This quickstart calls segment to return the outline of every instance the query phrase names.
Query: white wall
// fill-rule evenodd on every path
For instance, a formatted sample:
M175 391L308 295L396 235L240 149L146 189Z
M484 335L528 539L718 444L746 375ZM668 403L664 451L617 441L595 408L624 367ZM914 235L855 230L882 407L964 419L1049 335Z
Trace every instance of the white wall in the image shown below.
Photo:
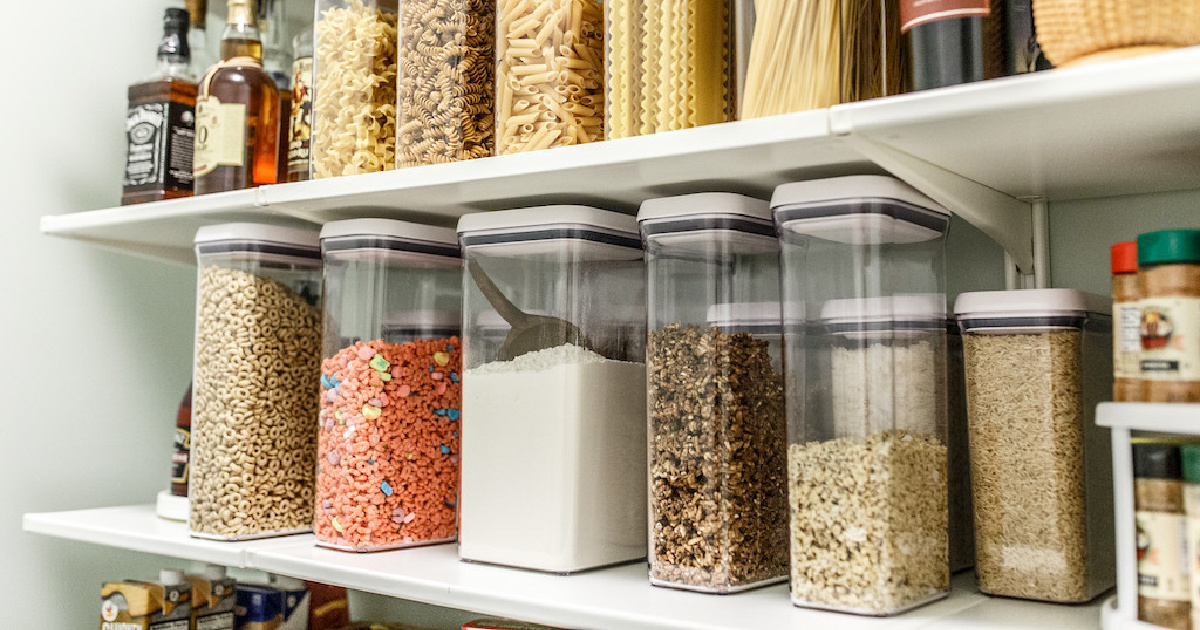
M0 378L5 394L0 409L0 559L0 595L7 627L96 628L101 580L124 577L152 577L167 560L52 539L21 532L21 513L146 502L167 485L174 413L190 377L194 270L144 262L82 244L42 236L37 229L40 216L100 208L118 204L124 155L123 132L127 84L153 72L163 0L63 1L57 3L7 2L0 26L0 58L8 59L0 101L0 205L0 271L5 291L0 310Z

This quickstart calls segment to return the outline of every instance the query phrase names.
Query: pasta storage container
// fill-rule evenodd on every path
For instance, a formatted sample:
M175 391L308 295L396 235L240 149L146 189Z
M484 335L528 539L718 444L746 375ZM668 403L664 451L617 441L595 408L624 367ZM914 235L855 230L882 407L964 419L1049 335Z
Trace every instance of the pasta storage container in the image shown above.
M500 155L604 140L604 27L601 0L497 0L496 19L496 154Z
M462 439L462 503L459 554L462 559L564 573L643 558L647 553L645 307L645 263L634 217L581 206L550 206L465 215L457 227L468 269L464 275L465 362L463 412L468 419ZM495 314L509 325L501 341L495 344Z
M1095 405L1111 394L1111 329L1107 300L1064 288L1014 291L963 293L954 306L963 335L976 536L976 571L984 593L1058 602L1085 602L1114 585L1115 569L1109 432L1094 424Z
M314 530L317 545L350 551L373 551L453 541L456 537L461 415L461 261L455 230L384 219L361 219L327 223L320 234L326 282L317 462L317 503Z
M312 121L310 157L314 179L394 169L397 161L397 131L398 23L397 0L317 0L314 30Z
M734 119L736 102L753 27L753 0L686 0L682 2L610 0L606 4L606 56L605 107L607 138L613 139L687 128Z
M754 29L738 115L741 120L829 107L833 105L901 93L910 89L909 55L900 31L900 0L808 0L801 2L789 0L759 0L755 5Z
M644 201L638 216L647 256L649 329L647 347L651 582L656 585L719 593L734 592L787 579L787 520L785 486L786 430L780 350L779 247L767 202L730 193L703 193Z
M403 167L456 161L492 155L494 136L494 99L496 6L492 0L399 0L398 61L399 65L397 167Z
M321 262L317 231L253 224L228 224L201 228L194 237L198 268L193 392L189 530L193 537L228 540L255 538L304 532L312 530L321 338Z
M784 321L807 319L805 326L788 324L784 336L789 437L788 468L792 600L795 605L877 616L892 615L947 596L949 589L948 541L947 338L943 253L949 214L937 204L896 179L868 175L783 185L775 190L772 203L782 249Z

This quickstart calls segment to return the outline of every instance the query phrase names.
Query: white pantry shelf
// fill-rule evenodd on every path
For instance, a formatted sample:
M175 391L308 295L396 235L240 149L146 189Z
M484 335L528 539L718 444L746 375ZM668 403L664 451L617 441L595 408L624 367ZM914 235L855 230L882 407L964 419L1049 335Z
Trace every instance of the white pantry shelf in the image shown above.
M232 220L306 221L318 224L341 218L383 216L449 225L463 213L549 203L585 203L628 212L648 197L706 190L726 190L764 196L779 183L832 175L893 172L984 230L1006 248L1025 270L1033 261L1029 200L1047 201L1200 189L1200 63L1200 47L1087 67L1053 71L836 106L828 109L543 151L324 180L267 186L251 191L45 217L41 229L47 234L90 241L163 260L191 262L191 237L197 226Z
M453 544L370 554L355 554L316 548L311 535L228 543L190 539L184 524L159 520L149 505L24 515L25 531L157 554L278 573L488 615L505 616L578 630L805 630L831 628L842 630L901 630L970 628L974 630L1013 630L1023 628L1054 628L1058 630L1094 630L1100 626L1100 602L1072 607L989 597L979 593L971 575L956 575L950 598L893 618L871 618L802 609L790 605L786 584L728 596L698 594L650 586L644 562L565 576L460 562Z

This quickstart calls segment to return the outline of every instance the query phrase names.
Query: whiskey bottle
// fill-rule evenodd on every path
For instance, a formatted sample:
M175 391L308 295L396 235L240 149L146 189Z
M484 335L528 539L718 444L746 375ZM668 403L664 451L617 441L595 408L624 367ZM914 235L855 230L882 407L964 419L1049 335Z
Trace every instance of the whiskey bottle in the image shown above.
M211 67L200 84L196 107L196 133L194 169L196 194L236 190L276 183L280 113L280 100L277 88L262 66L262 51L255 0L227 0L227 20L221 43L221 61Z
M217 60L210 46L207 33L207 0L185 0L191 21L188 37L189 45L191 52L193 74L197 77L203 77L207 71Z
M193 193L192 163L194 130L194 109L198 85L189 70L189 50L187 36L189 19L187 10L169 8L165 10L163 38L158 48L158 71L145 81L129 86L126 127L127 151L122 200L122 205L189 196Z
M264 54L264 69L274 82L280 94L280 129L277 171L277 181L286 182L288 145L290 136L290 123L292 106L291 65L291 54L288 50L287 31L283 0L259 0L259 16Z

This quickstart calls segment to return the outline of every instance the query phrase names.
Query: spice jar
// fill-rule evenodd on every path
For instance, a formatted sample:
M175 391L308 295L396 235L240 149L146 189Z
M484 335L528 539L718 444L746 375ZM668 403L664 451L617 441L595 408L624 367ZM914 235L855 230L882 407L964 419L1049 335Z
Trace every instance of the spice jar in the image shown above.
M321 338L321 260L316 231L251 224L230 224L202 227L194 237L198 268L189 495L191 504L189 531L193 537L227 540L244 539L304 532L312 530Z
M943 254L949 212L893 177L842 177L777 187L771 202L782 249L782 291L789 442L788 452L792 602L796 605L872 615L892 615L947 596L949 589L948 540L946 325ZM797 325L807 315L808 327Z
M1165 628L1190 630L1192 610L1185 498L1180 449L1177 444L1155 443L1133 443L1134 496L1136 517L1138 567L1138 619Z
M315 7L311 158L313 179L394 169L396 165L397 122L398 30L397 0L317 0Z
M1115 576L1109 431L1094 424L1095 404L1109 397L1111 323L1107 314L1108 300L1067 289L1039 289L965 293L956 300L955 310L963 335L975 525L976 565L980 588L984 593L1057 602L1083 602L1113 586Z
M1184 501L1187 518L1187 541L1186 548L1189 552L1185 562L1190 576L1200 576L1200 556L1196 552L1200 547L1200 444L1182 444L1181 453L1185 497ZM1190 588L1191 596L1192 628L1200 628L1200 580L1193 579Z
M461 307L461 260L454 230L383 219L360 219L326 223L320 235L325 268L324 336L318 440L317 504L314 533L318 545L350 551L373 551L453 541L457 532L462 343L458 336Z
M459 554L464 559L563 573L643 558L647 554L645 309L646 267L634 217L581 206L549 206L464 215L457 226L466 262L463 298L465 338L463 413L468 419L462 437L462 511ZM509 325L500 344L476 341L497 336L493 312Z
M1146 402L1200 402L1200 230L1166 230L1139 235L1137 245L1141 315L1140 321L1142 400Z
M637 216L646 248L649 284L648 309L650 326L647 348L651 534L650 583L706 592L733 592L787 579L787 519L785 485L786 430L779 346L781 318L778 297L778 243L767 202L731 193L703 193L646 200Z
M1113 400L1119 402L1134 402L1142 400L1142 383L1140 377L1140 313L1136 241L1128 241L1111 246L1112 297L1113 301Z

